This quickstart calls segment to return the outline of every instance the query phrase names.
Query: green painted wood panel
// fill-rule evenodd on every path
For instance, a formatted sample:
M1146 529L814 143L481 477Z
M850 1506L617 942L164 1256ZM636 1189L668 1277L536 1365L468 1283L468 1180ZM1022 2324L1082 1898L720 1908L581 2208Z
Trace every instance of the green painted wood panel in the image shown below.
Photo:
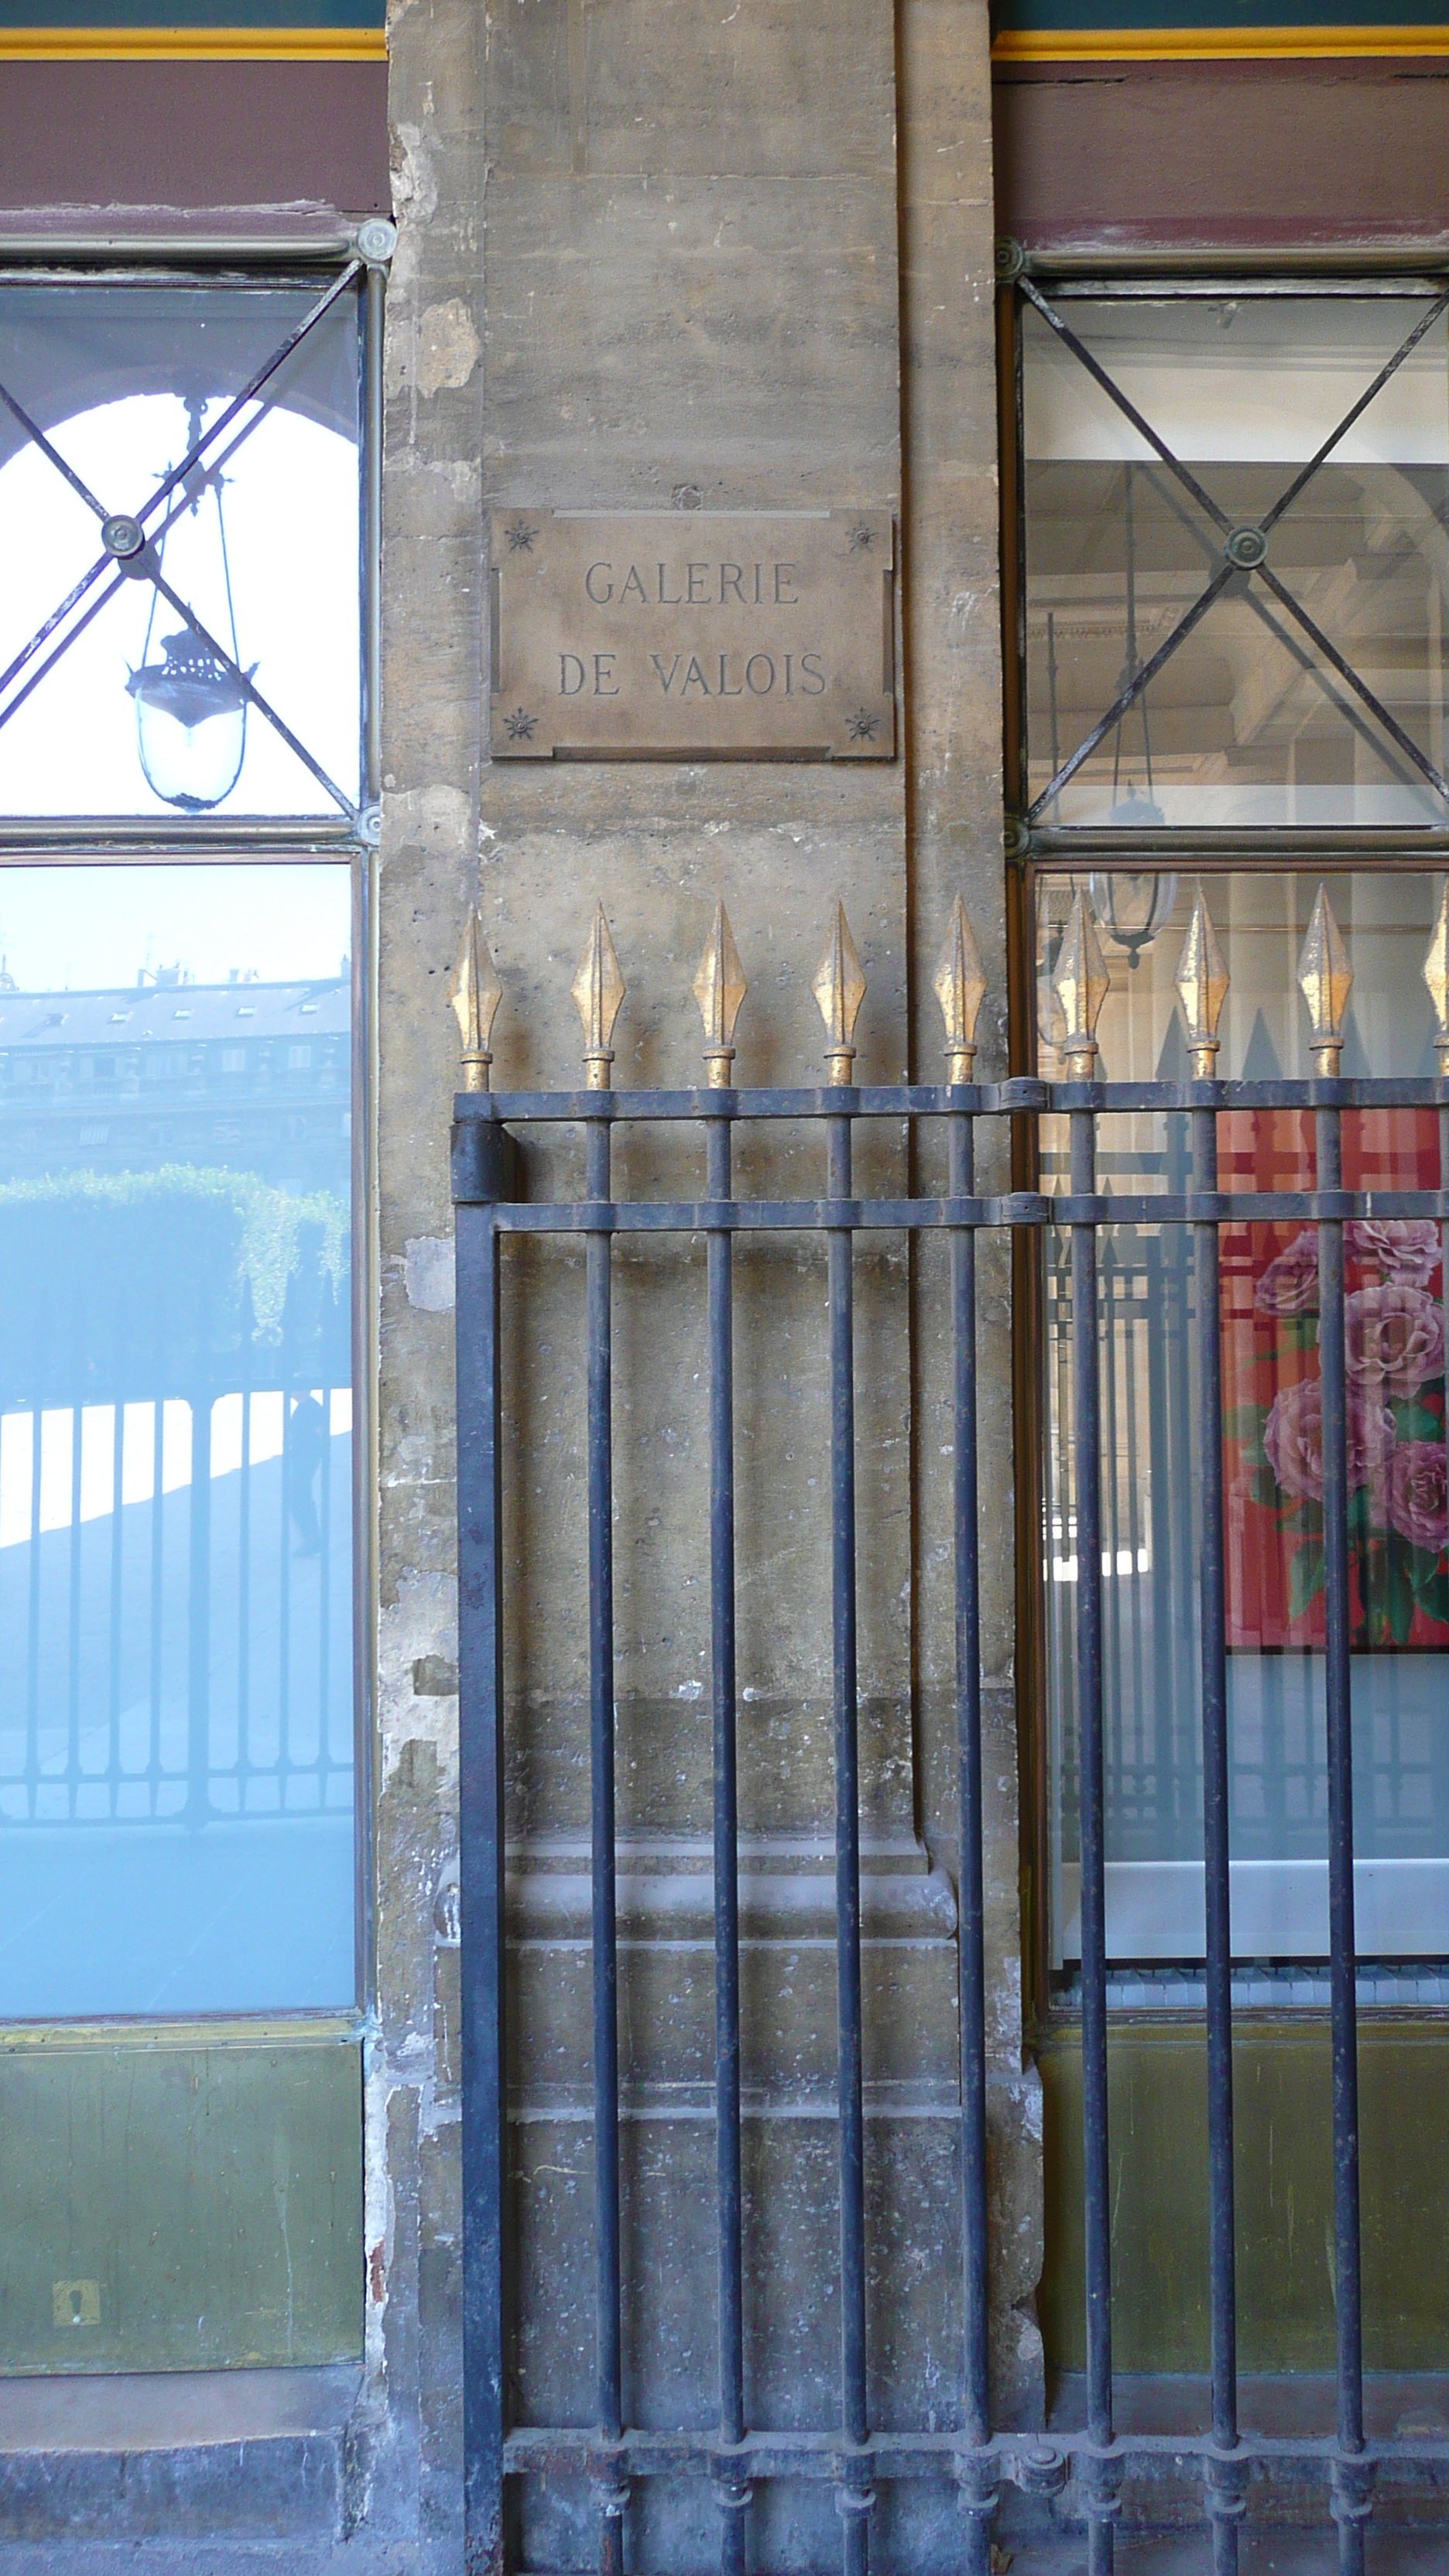
M1109 2058L1115 2365L1121 2371L1202 2371L1208 2368L1206 2080L1203 2031L1143 2026L1113 2030ZM1235 2048L1239 2359L1245 2372L1330 2370L1334 2357L1328 2030L1316 2024L1244 2026ZM1444 2370L1449 2362L1449 2034L1431 2025L1365 2022L1359 2039L1366 2366L1381 2370ZM1038 2303L1050 2361L1059 2369L1083 2369L1081 2054L1076 2036L1054 2036L1040 2051L1045 2113L1047 2263Z
M361 2045L352 2039L200 2042L192 2030L185 2038L30 2041L0 2051L0 2373L133 2371L325 2363L357 2357L363 2328Z

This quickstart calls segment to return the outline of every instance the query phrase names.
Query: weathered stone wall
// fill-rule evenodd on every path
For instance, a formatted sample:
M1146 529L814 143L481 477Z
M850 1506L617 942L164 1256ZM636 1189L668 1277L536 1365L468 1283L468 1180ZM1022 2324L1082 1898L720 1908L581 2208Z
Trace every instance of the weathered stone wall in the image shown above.
M741 1083L820 1079L823 1032L808 988L838 896L869 978L857 1039L863 1080L939 1067L929 973L959 887L993 975L986 1052L1001 1069L1004 1025L993 355L985 7L959 0L408 0L390 30L398 252L389 293L384 598L385 829L377 897L379 1258L378 2034L369 2085L370 2409L355 2497L376 2530L422 2527L439 2566L457 2564L457 1850L447 1134L457 1039L444 993L467 907L479 900L506 996L494 1035L498 1085L575 1083L582 1039L569 992L595 898L603 897L628 985L615 1084L699 1079L699 1015L689 991L718 896L751 980L736 1042ZM890 508L901 528L904 756L898 762L777 765L486 762L485 513L514 505L667 510ZM703 1263L684 1246L619 1251L615 1279L615 1471L629 2409L633 2421L708 2423L715 2404ZM823 1255L781 1241L737 1256L750 2410L756 2421L829 2423L836 2371L828 1496ZM879 2421L951 2420L956 2057L951 1619L943 1270L933 1254L878 1246L857 1257L872 2376ZM508 1265L510 1831L516 1932L514 2217L524 2321L514 2404L532 2421L586 2421L592 2410L582 1269L566 1245L516 1246ZM1002 2408L1020 2418L1038 2403L1036 2097L1020 2069L1007 1279L984 1264L994 2119ZM636 2563L709 2564L713 2509L682 2499L640 2516ZM579 2566L596 2550L588 2499L536 2498L526 2523L530 2565ZM774 1195L822 1186L817 1144L789 1134L740 1145L740 1185ZM618 1151L621 1186L693 1170L682 1146ZM943 2559L956 2548L950 2500L895 2545ZM776 2554L814 2555L813 2514L780 2500ZM861 1181L901 1168L899 1139L861 1140ZM530 1181L550 1187L570 1158L536 1149Z

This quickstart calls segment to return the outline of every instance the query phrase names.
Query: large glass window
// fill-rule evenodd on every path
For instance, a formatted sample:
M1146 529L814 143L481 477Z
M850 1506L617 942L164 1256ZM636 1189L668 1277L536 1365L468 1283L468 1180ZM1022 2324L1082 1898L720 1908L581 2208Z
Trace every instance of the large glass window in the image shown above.
M1324 880L1354 973L1342 1059L1345 1076L1434 1074L1434 1020L1422 972L1443 878L1393 865L1383 835L1432 858L1449 820L1444 708L1449 566L1449 292L1421 280L1049 280L1029 275L1020 290L1021 727L1009 748L1030 846L1036 977L1031 1052L1044 1075L1067 1075L1052 971L1075 893L1086 895L1111 975L1097 1034L1106 1079L1186 1078L1190 1065L1175 975L1199 884L1228 965L1219 1076L1298 1079L1314 1072L1296 969L1320 881ZM1104 1231L1100 1267L1108 1951L1124 2002L1200 2000L1204 1941L1195 1264L1191 1228L1138 1222ZM1220 1233L1233 1949L1270 2002L1322 2001L1311 1967L1329 1947L1317 1247L1315 1230L1256 1222ZM1422 1972L1449 2002L1449 1731L1442 1721L1449 1628L1443 1245L1434 1225L1349 1227L1350 1537L1358 1944L1396 1997ZM1079 1946L1070 1265L1065 1238L1047 1230L1040 1277L1041 1564L1044 1631L1049 1967L1070 1988ZM1219 1116L1222 1187L1270 1193L1314 1186L1312 1117L1259 1106ZM1344 1181L1358 1191L1436 1189L1441 1170L1434 1112L1346 1113ZM1138 1199L1191 1186L1188 1117L1140 1114L1101 1121L1101 1188ZM1066 1136L1046 1122L1042 1187L1066 1187ZM1375 1374L1382 1339L1403 1330L1403 1365Z
M351 1270L351 879L346 862L146 865L107 861L0 867L0 1834L5 1900L0 1935L0 2020L347 2007L355 1998Z
M218 282L8 280L0 283L0 513L6 574L0 589L0 811L13 815L356 817L364 795L359 631L361 330L357 268L338 276Z
M1311 1959L1327 1952L1327 1799L1316 1231L1256 1222L1220 1231L1234 1952L1251 1961ZM1449 1586L1442 1244L1434 1223L1402 1221L1347 1228L1350 1538L1358 1940L1363 1955L1391 1961L1449 1954ZM1197 1500L1200 1417L1193 1356L1198 1285L1190 1228L1143 1223L1104 1231L1100 1273L1108 1949L1117 1962L1200 1959L1204 1943ZM1037 879L1038 1065L1063 1077L1051 973L1075 887L1092 902L1111 979L1098 1030L1105 1079L1186 1079L1190 1064L1174 977L1198 884L1190 876L1101 874ZM1074 1606L1077 1571L1071 1418L1071 1275L1065 1236L1050 1232L1045 1260L1044 1527L1053 1964L1065 1970L1078 1954ZM1368 867L1327 880L1352 967L1344 1074L1433 1075L1435 1023L1422 972L1442 879ZM1320 877L1263 869L1203 881L1230 975L1218 1073L1264 1081L1313 1072L1296 969ZM1439 1187L1438 1113L1381 1109L1344 1113L1344 1184L1359 1192ZM1221 1187L1270 1193L1314 1186L1312 1116L1299 1110L1231 1110L1218 1118ZM1103 1118L1098 1163L1104 1192L1140 1196L1191 1188L1189 1119L1178 1113ZM1066 1187L1066 1138L1047 1121L1042 1187Z
M1027 736L1023 801L1034 823L1126 831L1340 825L1411 827L1444 823L1446 510L1449 506L1449 300L1438 286L1324 292L1248 283L1231 289L1115 292L1029 285L1022 316Z

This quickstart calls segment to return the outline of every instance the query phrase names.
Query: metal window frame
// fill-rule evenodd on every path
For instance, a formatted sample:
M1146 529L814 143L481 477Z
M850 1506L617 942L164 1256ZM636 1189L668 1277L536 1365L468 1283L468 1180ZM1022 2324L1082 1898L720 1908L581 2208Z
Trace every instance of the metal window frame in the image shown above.
M376 848L380 835L381 473L385 291L395 229L376 218L328 234L294 239L263 234L188 238L185 234L115 235L60 241L51 236L0 233L0 286L91 283L114 286L315 286L326 272L355 270L359 288L359 801L355 812L309 816L0 816L0 852L99 849L163 854L168 848L244 851Z
M1118 266L1096 254L1033 255L1014 242L998 243L998 371L1002 477L1003 652L1006 665L1004 768L1007 855L1017 868L1049 860L1060 866L1075 852L1095 866L1137 867L1169 849L1194 865L1221 866L1290 849L1308 865L1353 863L1354 853L1440 861L1449 849L1449 820L1419 827L1342 826L1176 829L1141 832L1048 824L1028 818L1026 683L1027 669L1024 464L1024 340L1021 313L1036 288L1059 301L1165 302L1215 299L1230 291L1243 301L1444 297L1449 290L1449 259L1406 251L1266 254L1136 256Z
M42 2030L63 2038L100 2029L131 2039L200 2028L214 2042L250 2045L279 2030L355 2041L373 2029L376 1959L374 1834L375 1702L373 1658L378 1572L373 1508L378 1458L375 1319L380 1265L375 1205L376 933L373 882L380 786L381 498L385 296L395 228L374 219L302 238L272 234L55 236L0 233L0 277L118 284L315 282L319 273L357 263L361 271L359 525L361 807L356 817L108 817L0 818L0 882L6 865L217 864L328 861L348 870L351 967L351 1340L353 1360L352 1521L352 1660L355 1772L354 1999L341 2009L110 2018L80 2022L0 2025L0 2040L23 2043Z

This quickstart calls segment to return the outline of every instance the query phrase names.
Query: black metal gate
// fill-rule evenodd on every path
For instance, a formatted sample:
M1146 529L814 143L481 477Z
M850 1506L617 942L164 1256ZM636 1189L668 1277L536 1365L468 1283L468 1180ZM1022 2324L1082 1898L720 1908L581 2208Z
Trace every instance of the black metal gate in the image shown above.
M452 1159L457 1226L466 2509L469 2571L519 2563L508 2508L509 2483L551 2477L589 2481L596 2505L600 2576L622 2576L635 2487L656 2477L711 2481L723 2576L744 2576L752 2498L771 2480L824 2481L835 2491L844 2576L865 2576L882 2481L931 2480L955 2487L966 2576L987 2576L1001 2483L1062 2498L1066 2519L1085 2525L1091 2576L1110 2571L1127 2482L1193 2476L1218 2576L1238 2567L1238 2536L1255 2478L1314 2492L1336 2526L1340 2569L1361 2572L1375 2481L1431 2489L1449 2478L1449 2441L1365 2434L1358 2111L1343 1244L1351 1220L1449 1219L1449 912L1443 907L1426 971L1441 1030L1438 1079L1346 1080L1337 1073L1349 968L1322 892L1299 975L1313 1025L1313 1081L1224 1081L1214 1078L1217 1023L1227 984L1200 896L1178 975L1195 1077L1185 1082L1096 1080L1095 1027L1107 982L1080 894L1056 966L1070 1080L973 1081L975 1016L984 990L979 960L960 904L935 987L943 1005L950 1083L858 1088L851 1081L854 1023L865 985L840 913L814 987L829 1034L825 1088L737 1090L730 1085L734 1018L744 989L722 908L696 987L707 1030L708 1088L617 1094L608 1089L609 1039L624 989L601 909L575 992L588 1036L589 1087L583 1091L489 1094L487 1049L499 988L475 921L456 994L469 1089L460 1095ZM1233 2205L1233 2002L1229 1850L1218 1234L1225 1222L1284 1221L1318 1229L1328 1780L1337 2430L1321 2437L1254 2434L1239 2423ZM1200 1608L1209 2107L1211 2422L1207 2430L1120 2434L1113 2423L1098 1235L1109 1224L1191 1230L1199 1285L1193 1324L1200 1388ZM943 1231L949 1239L955 1412L953 1537L962 1877L959 1902L960 2224L954 2255L964 2293L955 2428L875 2431L867 2413L867 2204L864 2184L852 1246L865 1229ZM707 1245L719 2379L717 2427L709 2435L632 2430L625 2421L620 2240L618 1955L615 1906L610 1250L616 1235L702 1236ZM1050 2438L992 2428L988 2375L990 2249L986 2156L976 1246L982 1228L1067 1230L1071 1268L1088 2422ZM794 2431L748 2421L743 2352L750 2263L741 2192L732 1252L737 1234L822 1234L827 1244L832 1523L840 2348L836 2420ZM500 1384L502 1250L506 1237L563 1233L585 1242L597 2412L590 2427L509 2423L503 1782L507 1581L500 1516L508 1408ZM1341 1186L1345 1112L1433 1107L1439 1115L1441 1187L1436 1191L1350 1193ZM1221 1192L1218 1113L1265 1108L1313 1113L1317 1186L1307 1192ZM1097 1121L1127 1111L1186 1114L1192 1128L1192 1187L1136 1199L1097 1186ZM851 1139L861 1121L945 1128L950 1180L945 1196L855 1197ZM976 1190L980 1122L1065 1117L1070 1133L1070 1187L1058 1196ZM614 1129L645 1121L698 1130L705 1193L686 1202L617 1198L610 1191ZM773 1202L732 1197L732 1142L748 1122L798 1122L819 1137L822 1195ZM583 1196L525 1204L519 1197L515 1136L572 1126L584 1139Z

